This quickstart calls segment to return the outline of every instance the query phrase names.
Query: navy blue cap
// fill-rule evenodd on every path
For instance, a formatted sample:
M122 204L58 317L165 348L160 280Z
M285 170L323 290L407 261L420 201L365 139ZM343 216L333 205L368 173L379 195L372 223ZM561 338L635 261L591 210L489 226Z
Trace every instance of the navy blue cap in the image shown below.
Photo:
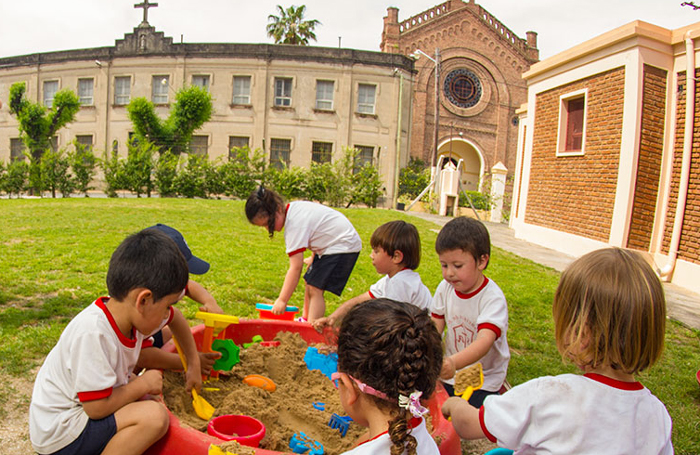
M149 227L148 229L154 228L159 230L168 235L177 245L187 262L190 273L200 275L205 273L210 269L210 264L193 255L184 238L180 232L173 228L163 224L159 223L154 226Z

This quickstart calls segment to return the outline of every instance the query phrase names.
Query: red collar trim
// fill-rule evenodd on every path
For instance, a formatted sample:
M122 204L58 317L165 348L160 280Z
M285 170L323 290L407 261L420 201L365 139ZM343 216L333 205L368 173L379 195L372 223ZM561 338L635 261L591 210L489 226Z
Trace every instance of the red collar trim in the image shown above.
M637 381L631 382L622 381L611 378L600 374L594 373L585 373L584 377L601 383L617 389L631 391L637 390L641 390L645 387L641 383Z
M285 218L290 207L290 204L287 204L285 208Z
M413 429L420 425L423 421L423 417L413 417L409 422L409 426L412 430ZM388 431L385 431L368 440L362 442L356 446L354 447L357 447L375 440L388 433Z
M468 299L473 297L476 295L487 285L489 281L487 277L484 277L484 280L482 284L475 290L470 293L464 294L460 292L455 289L455 292L458 297L462 299Z
M132 326L132 338L128 338L121 332L109 310L106 306L106 304L110 297L100 297L94 303L103 311L111 326L120 341L125 347L130 348L134 348L136 345L136 338L134 335L134 330Z

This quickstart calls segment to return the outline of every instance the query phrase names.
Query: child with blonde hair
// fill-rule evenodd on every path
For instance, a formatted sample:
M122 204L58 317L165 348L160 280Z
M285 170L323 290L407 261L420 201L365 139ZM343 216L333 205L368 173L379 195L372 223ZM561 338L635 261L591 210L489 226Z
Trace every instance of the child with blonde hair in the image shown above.
M374 299L356 304L342 321L338 336L338 372L332 375L332 379L337 380L341 404L349 416L358 424L368 428L366 439L346 454L439 455L438 447L428 431L424 415L428 410L421 405L421 398L427 399L434 391L442 362L442 350L440 336L426 311L412 305L387 299Z
M314 327L320 330L326 325L331 326L335 325L352 307L361 302L376 298L387 298L415 305L421 309L427 309L431 303L432 297L430 291L423 283L420 276L415 270L420 264L421 243L419 234L415 226L402 220L395 220L383 224L374 231L370 240L372 251L370 255L373 265L378 273L384 276L369 288L369 290L347 301L337 308L330 316L318 319L314 323Z
M553 311L557 347L565 360L570 360L580 368L584 375L567 374L537 378L515 387L503 395L488 397L478 411L459 398L450 398L443 404L442 413L451 418L459 437L470 439L486 437L504 447L515 450L517 454L672 454L671 419L663 403L639 382L635 381L634 375L651 367L660 357L663 350L666 314L664 290L656 274L639 253L616 248L593 251L576 260L563 273L554 298Z

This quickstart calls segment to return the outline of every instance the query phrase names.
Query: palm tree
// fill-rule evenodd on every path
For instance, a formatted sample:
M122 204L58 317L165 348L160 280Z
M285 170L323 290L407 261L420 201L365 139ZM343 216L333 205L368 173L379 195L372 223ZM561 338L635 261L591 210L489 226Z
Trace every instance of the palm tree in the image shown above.
M298 7L293 5L285 10L282 6L276 5L280 16L272 15L268 15L267 35L275 39L275 44L283 44L308 45L310 39L316 41L316 36L313 30L316 26L321 24L318 20L303 20L306 7L304 4Z

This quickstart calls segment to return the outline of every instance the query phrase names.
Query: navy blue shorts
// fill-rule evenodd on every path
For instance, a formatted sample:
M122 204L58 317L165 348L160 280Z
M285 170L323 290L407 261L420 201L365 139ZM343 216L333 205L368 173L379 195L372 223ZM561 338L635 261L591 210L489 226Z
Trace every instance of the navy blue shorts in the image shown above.
M359 256L359 252L355 253L351 253L331 254L322 256L314 255L314 259L312 264L304 275L304 279L307 284L336 295L340 296L347 282L357 260Z
M67 446L54 453L54 455L97 455L101 454L108 443L113 438L117 431L116 420L113 413L105 418L97 420L89 419L86 426L78 438Z

